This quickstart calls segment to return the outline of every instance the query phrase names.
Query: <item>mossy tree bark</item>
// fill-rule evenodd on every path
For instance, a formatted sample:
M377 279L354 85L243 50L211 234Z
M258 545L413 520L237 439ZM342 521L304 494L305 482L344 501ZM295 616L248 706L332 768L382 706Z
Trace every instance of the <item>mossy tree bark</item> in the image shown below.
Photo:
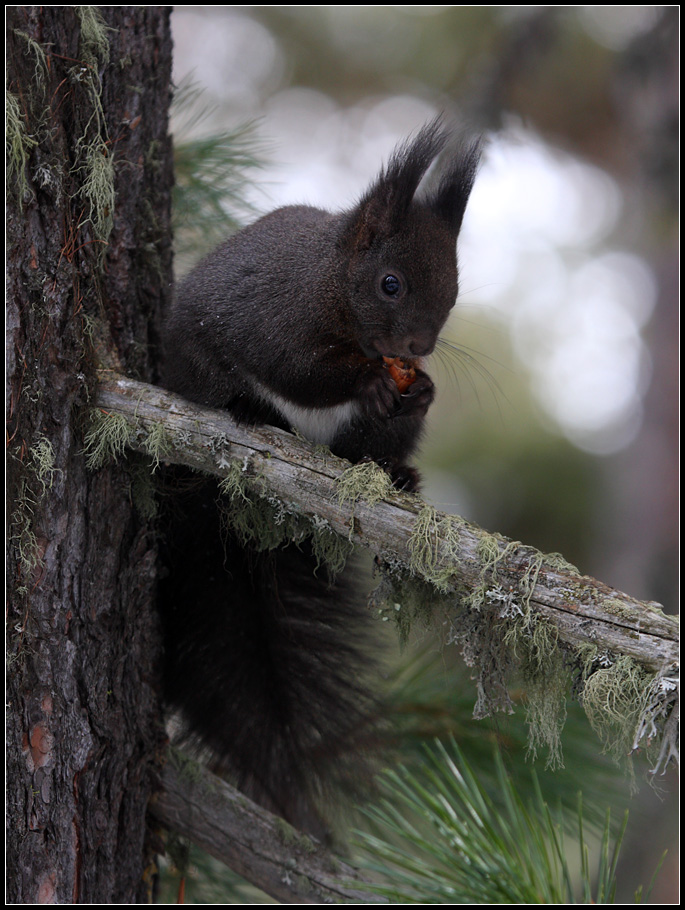
M8 790L7 900L12 903L122 903L148 900L146 872L153 851L146 829L146 807L155 782L164 740L157 680L160 642L154 611L155 547L148 523L132 506L130 474L116 466L89 473L83 460L82 423L92 393L96 362L109 358L129 374L154 382L157 330L171 279L170 218L171 148L167 130L171 63L169 7L65 7L33 6L7 8L9 170L7 364L9 534L8 539Z

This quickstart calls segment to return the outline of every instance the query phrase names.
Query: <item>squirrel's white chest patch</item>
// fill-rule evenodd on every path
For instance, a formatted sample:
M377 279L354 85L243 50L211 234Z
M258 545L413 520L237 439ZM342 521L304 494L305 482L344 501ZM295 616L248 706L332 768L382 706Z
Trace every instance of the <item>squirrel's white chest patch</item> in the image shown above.
M288 423L306 438L317 444L329 445L339 433L359 412L359 404L355 401L350 401L337 405L318 408L305 408L295 404L266 388L261 383L257 383L257 392L277 410Z

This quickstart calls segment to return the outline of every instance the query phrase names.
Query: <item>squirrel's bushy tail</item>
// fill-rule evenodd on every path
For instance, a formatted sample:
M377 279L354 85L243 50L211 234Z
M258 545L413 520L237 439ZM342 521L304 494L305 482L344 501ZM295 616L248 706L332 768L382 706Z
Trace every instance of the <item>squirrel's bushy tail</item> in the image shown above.
M166 558L168 573L161 583L160 598L165 638L165 694L170 706L179 712L185 738L209 750L214 769L227 774L244 793L297 826L322 834L318 812L329 791L359 779L360 741L370 736L374 700L364 687L374 660L368 649L370 619L367 607L355 592L348 571L330 585L323 568L315 574L316 561L306 545L285 547L267 552L251 551L222 533L216 484L204 479L181 502L169 526Z

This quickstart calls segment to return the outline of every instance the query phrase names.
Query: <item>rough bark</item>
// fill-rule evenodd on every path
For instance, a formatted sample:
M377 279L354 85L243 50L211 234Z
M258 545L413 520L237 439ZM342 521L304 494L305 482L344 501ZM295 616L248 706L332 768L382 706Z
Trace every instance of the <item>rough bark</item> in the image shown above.
M95 474L86 470L81 429L98 360L113 360L129 373L154 382L157 329L171 277L170 225L171 149L167 131L171 58L168 7L65 7L33 6L7 9L8 89L15 116L9 120L7 373L8 451L8 771L7 900L11 903L121 903L147 900L146 868L152 856L145 825L146 805L155 786L163 739L157 676L160 641L153 606L156 550L147 523L131 505L129 471L113 465Z

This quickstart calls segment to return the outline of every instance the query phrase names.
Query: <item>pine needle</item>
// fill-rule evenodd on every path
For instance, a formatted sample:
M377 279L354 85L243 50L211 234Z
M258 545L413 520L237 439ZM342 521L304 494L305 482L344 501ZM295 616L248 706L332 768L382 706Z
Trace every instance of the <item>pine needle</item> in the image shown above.
M550 810L536 781L533 797L524 801L513 785L498 753L496 759L499 798L496 803L486 791L453 741L448 749L439 742L435 751L427 753L427 773L421 777L403 767L385 773L382 803L365 811L373 830L358 833L364 866L383 882L370 888L394 903L498 904L503 903L539 904L612 903L615 899L617 862L628 814L617 837L612 836L610 812L606 813L595 874L585 833L582 798L579 793L575 825L581 859L580 883L575 884L563 836L571 821L568 812Z
M175 120L173 214L176 256L182 259L182 270L193 264L203 255L244 225L246 220L255 216L255 210L247 199L246 188L249 184L249 172L262 166L261 149L256 138L254 124L246 124L231 130L222 130L200 135L202 124L211 122L212 110L201 102L202 89L187 81L176 91L172 111Z

